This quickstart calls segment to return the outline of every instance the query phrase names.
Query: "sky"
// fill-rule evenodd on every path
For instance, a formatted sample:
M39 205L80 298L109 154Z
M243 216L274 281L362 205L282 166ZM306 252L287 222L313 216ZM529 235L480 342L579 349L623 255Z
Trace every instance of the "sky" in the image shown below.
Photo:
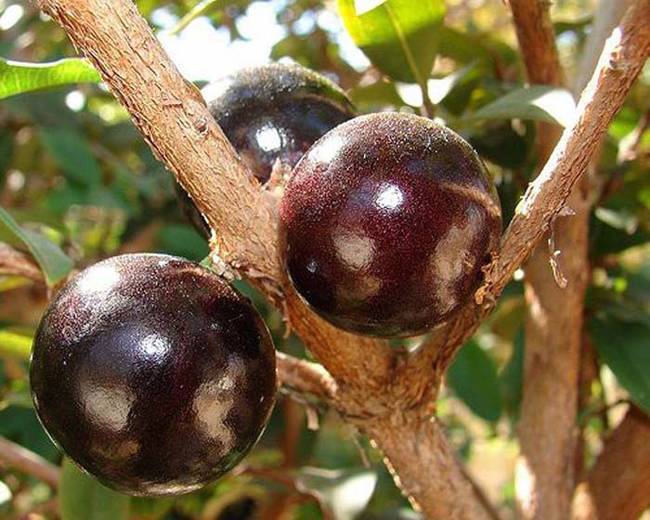
M178 35L173 35L169 31L176 26L178 19L166 9L158 9L152 15L152 21L162 29L158 34L158 38L183 75L190 81L212 81L244 67L263 64L269 61L270 53L273 46L287 35L286 28L276 23L276 12L286 5L286 0L273 0L269 2L254 1L249 5L244 16L237 20L237 28L245 40L230 41L230 32L225 28L215 28L205 17L197 18ZM340 21L335 13L324 9L315 16L309 12L295 23L294 30L298 33L308 33L315 24L335 35L335 39L340 46L342 55L352 66L362 69L367 65L367 60L342 28Z

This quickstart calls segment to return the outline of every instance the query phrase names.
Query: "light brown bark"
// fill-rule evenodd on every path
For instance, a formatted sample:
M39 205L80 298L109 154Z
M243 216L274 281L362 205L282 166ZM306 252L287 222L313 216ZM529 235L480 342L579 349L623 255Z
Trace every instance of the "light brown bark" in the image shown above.
M650 52L650 34L647 30L647 21L650 16L650 0L639 0L632 5L621 23L614 31L606 43L593 76L581 95L577 108L574 122L565 129L559 142L540 174L529 186L503 239L500 256L491 265L486 274L486 281L478 296L479 303L496 292L496 288L503 287L514 271L530 253L531 247L538 242L561 211L573 187L585 171L612 119L618 111Z
M608 40L589 83L580 96L573 123L565 129L551 156L536 179L530 183L502 240L500 253L484 270L484 284L476 291L474 301L469 303L446 324L435 331L433 340L427 343L404 363L405 371L418 374L432 368L438 373L443 373L464 341L470 336L494 306L498 297L516 270L528 257L564 208L574 186L584 173L611 121L622 105L633 83L650 53L650 36L645 25L650 9L648 0L640 0L633 5L621 24Z
M125 107L160 159L170 168L193 198L217 233L212 243L226 267L247 277L286 312L292 326L337 383L333 403L344 418L370 435L399 474L399 485L429 518L480 518L488 514L457 465L452 450L430 420L440 375L463 339L473 332L480 319L490 310L506 282L542 235L528 225L544 229L561 207L580 172L573 167L589 161L594 148L574 146L574 139L584 139L584 132L604 131L637 71L637 55L622 47L607 59L622 67L599 69L598 80L606 97L593 90L585 97L579 122L570 131L557 159L550 166L543 184L525 199L529 206L513 220L514 227L503 243L504 253L496 259L487 272L487 283L476 296L478 305L470 304L445 328L447 334L437 335L439 342L423 354L411 356L404 351L391 351L385 343L340 332L317 317L302 304L283 277L276 255L275 207L244 168L191 85L181 78L130 0L38 0L41 7L65 28L71 40L98 68L106 82ZM631 31L630 44L645 44L638 31ZM394 421L400 415L409 417L402 427ZM620 82L616 96L612 97L612 81Z
M211 245L224 264L224 270L237 272L248 278L272 301L283 309L292 327L335 380L337 390L334 403L344 417L351 421L365 421L369 418L384 417L404 405L404 400L391 395L391 387L400 385L392 377L393 368L401 354L390 350L386 343L345 333L323 321L305 307L288 284L280 268L276 252L277 245L275 209L272 201L248 173L208 111L194 87L183 80L130 0L38 0L39 6L64 28L77 49L96 66L113 93L130 113L134 122L161 161L170 169L193 199L216 233ZM420 467L421 478L429 481L431 468ZM438 478L446 479L446 474L437 472ZM280 369L289 368L281 359ZM381 442L381 431L376 437Z
M302 393L308 393L325 400L328 401L334 398L337 390L336 383L329 373L320 365L303 360L297 359L280 352L276 352L276 362L278 369L278 377L281 384L298 391Z
M627 413L624 419L607 440L602 451L593 468L589 472L587 480L579 486L574 505L574 520L637 520L650 505L650 417L642 411L633 407Z
M397 412L381 421L372 421L365 429L371 438L382 439L375 445L385 454L385 463L393 475L397 485L403 487L408 496L418 497L412 503L423 511L427 518L450 520L486 520L495 518L495 514L478 500L470 482L463 474L439 422L434 418L424 418L411 413Z
M525 330L524 384L518 433L521 452L518 461L515 481L518 510L522 518L549 519L568 519L574 486L574 455L577 438L576 420L584 296L587 283L587 247L589 208L586 194L573 193L568 202L577 215L559 221L555 227L556 245L562 253L560 258L562 274L567 279L567 287L563 289L556 282L549 263L549 249L542 244L525 266L527 282L525 292L528 308Z
M574 485L574 455L576 440L575 418L577 409L578 381L584 296L587 284L588 262L587 256L589 207L587 190L582 188L589 183L584 180L574 187L567 204L575 214L571 217L558 219L552 231L555 246L562 256L553 259L559 271L554 274L549 261L554 252L549 250L548 242L550 235L537 247L525 265L525 296L527 304L525 331L525 353L524 384L518 433L521 452L518 460L515 482L519 517L530 519L559 519L568 517ZM528 83L562 86L564 82L549 11L550 3L540 0L510 0L519 45L524 59ZM537 155L541 165L547 161L561 135L560 127L541 122L537 127ZM562 276L562 288L555 276Z
M585 294L588 282L588 228L590 207L589 176L585 176L573 189L566 205L574 215L557 219L553 230L554 246L561 254L558 259L552 258L553 253L544 242L535 250L525 267L526 277L525 293L528 306L523 397L518 431L521 449L516 476L516 491L518 511L522 518L561 519L569 517L575 482L575 452L577 444L576 420ZM547 83L560 86L562 79L546 2L534 0L513 0L511 4L517 25L517 32L526 63L530 83ZM538 127L538 156L547 159L559 134L546 124ZM592 72L596 59L588 48L582 67L582 77ZM557 262L561 280L556 280L558 274L552 272L549 260ZM588 79L577 80L578 88L583 89ZM599 27L603 25L602 14L596 17ZM601 46L608 33L598 31L602 37ZM588 45L598 47L593 37ZM607 15L614 14L609 6ZM534 13L536 22L530 20Z
M29 279L33 282L40 284L44 284L45 282L43 274L38 265L27 255L18 251L6 244L0 242L0 276L18 276Z

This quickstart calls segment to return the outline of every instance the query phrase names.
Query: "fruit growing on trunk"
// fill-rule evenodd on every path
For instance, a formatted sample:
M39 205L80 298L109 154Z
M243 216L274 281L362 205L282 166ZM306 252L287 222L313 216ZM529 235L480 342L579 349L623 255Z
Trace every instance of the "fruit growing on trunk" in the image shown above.
M250 303L215 274L187 260L164 255L138 254L118 256L98 263L79 273L56 296L41 322L35 338L30 375L35 408L48 433L76 463L110 487L134 495L173 495L194 490L226 473L253 447L266 425L274 400L276 385L274 348L265 324Z
M497 249L501 230L501 210L491 178L472 147L456 133L425 118L405 114L384 113L359 117L336 128L317 141L297 165L284 193L280 210L281 232L281 252L288 275L298 293L313 309L338 327L357 333L386 337L409 336L423 333L446 319L471 297L481 278L481 269Z

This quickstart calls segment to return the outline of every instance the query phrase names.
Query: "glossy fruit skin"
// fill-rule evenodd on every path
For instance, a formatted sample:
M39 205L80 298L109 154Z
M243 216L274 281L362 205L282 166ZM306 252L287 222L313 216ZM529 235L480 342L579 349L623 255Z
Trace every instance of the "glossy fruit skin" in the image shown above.
M30 375L33 399L39 418L50 436L77 464L106 485L124 493L141 496L174 495L189 492L211 482L232 468L253 447L266 425L275 399L276 385L274 349L267 328L251 304L216 275L187 260L164 255L140 254L119 256L98 263L79 273L54 299L41 322L35 338Z
M276 161L290 171L314 142L334 127L354 117L354 107L341 89L322 75L296 64L279 64L275 63L241 70L234 75L209 86L204 89L210 112L244 162L259 181L264 184L269 178ZM188 195L177 184L177 191L183 210L191 221L204 235L209 236L209 229Z
M491 178L472 147L454 132L425 118L408 114L382 113L359 117L334 129L317 142L298 163L286 188L280 206L280 254L290 280L300 296L318 313L336 326L354 333L383 337L405 337L424 333L447 318L471 297L481 278L481 269L497 249L501 231L501 209Z

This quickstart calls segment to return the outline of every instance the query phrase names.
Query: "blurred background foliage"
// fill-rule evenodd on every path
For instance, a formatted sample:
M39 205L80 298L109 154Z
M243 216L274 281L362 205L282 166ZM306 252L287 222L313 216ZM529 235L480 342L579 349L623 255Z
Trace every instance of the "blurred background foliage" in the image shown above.
M512 217L517 203L537 165L534 146L536 120L564 123L573 103L565 91L525 88L522 67L507 7L499 0L389 0L408 36L407 45L397 43L381 6L357 17L354 1L292 0L140 0L136 2L183 73L200 86L240 66L288 58L326 74L343 86L362 112L394 110L417 112L428 109L475 145L497 181L506 221ZM34 255L53 284L73 267L80 268L112 254L141 251L164 252L200 261L207 255L207 245L183 218L176 204L171 178L139 136L124 111L85 65L74 61L57 70L20 68L5 60L42 63L76 55L61 29L27 2L0 0L0 102L0 240ZM65 519L260 519L419 519L401 496L375 450L328 409L300 397L283 393L262 441L239 471L202 491L174 499L129 499L107 490L65 462L59 491L0 463L0 518L58 518L62 511ZM591 463L603 439L631 403L650 413L650 136L646 131L650 114L650 70L647 65L628 100L610 127L595 180L596 194L591 230L592 283L588 295L588 365L596 376L582 392L579 423L585 442L585 466ZM524 306L521 283L515 280L507 289L497 309L459 354L437 406L451 438L474 478L509 518L513 512L512 472L517 449L515 433L522 383ZM27 374L31 337L47 302L47 288L24 278L0 275L0 435L59 465L63 457L42 430L31 407ZM593 0L556 0L552 8L561 60L571 76L593 20ZM309 356L295 337L284 338L283 320L243 282L236 285L252 298L270 325L278 348L298 356Z

